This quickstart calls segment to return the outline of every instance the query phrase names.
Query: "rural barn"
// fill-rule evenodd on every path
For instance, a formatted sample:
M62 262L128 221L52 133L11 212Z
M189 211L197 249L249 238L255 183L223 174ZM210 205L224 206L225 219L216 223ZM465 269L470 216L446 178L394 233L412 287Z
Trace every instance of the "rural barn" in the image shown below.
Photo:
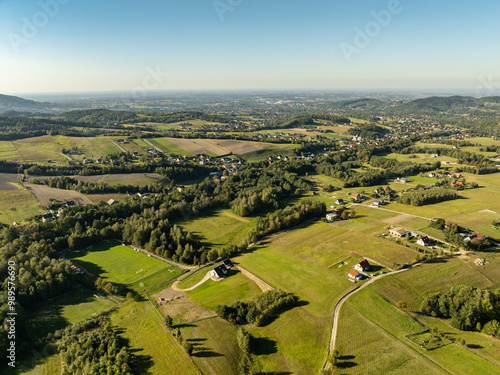
M409 233L410 232L403 228L394 228L389 231L390 235L395 236L393 237L401 238L407 236Z

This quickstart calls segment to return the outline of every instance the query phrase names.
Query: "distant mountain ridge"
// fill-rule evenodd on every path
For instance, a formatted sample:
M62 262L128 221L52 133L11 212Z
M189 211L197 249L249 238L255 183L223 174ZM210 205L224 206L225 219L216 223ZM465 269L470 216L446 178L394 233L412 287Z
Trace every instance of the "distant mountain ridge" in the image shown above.
M51 107L48 103L43 103L14 96L0 94L0 112L16 111L23 112L25 111L30 112L40 111Z

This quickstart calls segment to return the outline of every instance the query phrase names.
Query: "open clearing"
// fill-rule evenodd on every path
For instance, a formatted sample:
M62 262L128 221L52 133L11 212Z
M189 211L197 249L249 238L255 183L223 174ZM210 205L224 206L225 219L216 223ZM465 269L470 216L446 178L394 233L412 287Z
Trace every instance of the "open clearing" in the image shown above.
M0 173L0 190L17 190L15 183L19 183L21 180L21 176L20 174Z
M4 189L0 191L0 223L11 225L14 221L19 222L30 219L35 216L43 213L43 211L35 197L29 191L18 184L5 182L10 188L7 190Z
M243 154L250 152L254 152L262 149L262 147L250 142L239 141L235 140L215 140L209 140L222 148L231 152L238 155Z
M149 257L145 254L111 241L108 241L94 246L90 249L75 251L70 252L67 257L84 267L90 272L97 276L102 278L109 282L120 284L133 284L129 286L136 291L140 291L174 278L181 274L181 270L157 259L153 257Z
M217 248L222 247L228 247L232 245L240 245L252 229L255 218L242 218L233 214L230 210L224 209L218 209L210 211L204 215L197 218L192 218L189 221L180 223L183 229L191 232L206 245Z
M211 154L217 156L224 155L230 153L225 149L220 147L215 144L210 140L206 139L194 139L172 138L164 138L168 141L180 148L184 150L193 155L204 154L210 155Z
M71 190L52 188L44 185L30 184L25 184L25 186L35 197L42 206L46 206L50 205L53 199L61 203L71 200L83 205L88 204L92 204L92 201L81 193Z

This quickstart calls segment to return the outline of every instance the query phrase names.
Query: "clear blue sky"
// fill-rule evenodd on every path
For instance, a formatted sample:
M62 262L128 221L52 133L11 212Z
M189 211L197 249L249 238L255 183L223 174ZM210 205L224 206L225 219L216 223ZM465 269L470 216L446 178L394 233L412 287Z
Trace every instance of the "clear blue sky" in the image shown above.
M458 0L400 0L397 12L385 26L377 26L371 13L387 10L393 0L241 0L218 0L218 4L237 4L224 13L218 13L212 0L46 0L36 1L0 0L0 93L64 92L153 89L364 89L392 88L425 89L475 88L480 84L479 77L493 76L495 81L500 81L500 2L487 0L470 1ZM367 46L355 42L356 28L363 30L372 30ZM347 47L351 52L348 59L343 51ZM44 11L43 3L53 5ZM151 70L160 72L152 75Z

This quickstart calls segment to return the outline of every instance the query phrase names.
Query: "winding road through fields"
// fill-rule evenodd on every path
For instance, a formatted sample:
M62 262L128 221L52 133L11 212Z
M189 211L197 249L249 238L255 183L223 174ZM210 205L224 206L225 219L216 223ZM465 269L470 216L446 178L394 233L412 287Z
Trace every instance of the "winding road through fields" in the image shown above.
M340 310L345 301L351 296L377 280L386 276L403 272L413 268L420 265L422 263L417 263L410 266L399 270L386 273L372 278L366 282L364 284L349 292L339 299L335 307L333 317L332 331L331 336L329 348L329 354L330 356L335 348L338 325ZM329 369L331 364L327 361L324 368Z

